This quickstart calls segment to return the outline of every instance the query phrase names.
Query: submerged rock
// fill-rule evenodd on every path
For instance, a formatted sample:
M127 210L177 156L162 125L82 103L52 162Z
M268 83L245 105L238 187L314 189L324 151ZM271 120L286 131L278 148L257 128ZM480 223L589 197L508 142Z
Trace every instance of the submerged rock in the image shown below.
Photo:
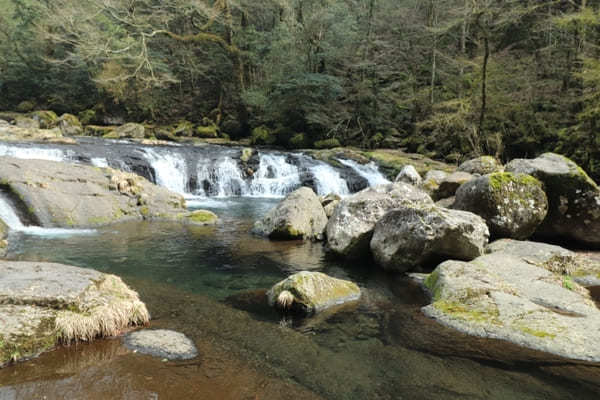
M375 225L388 211L406 204L433 204L432 200L425 192L406 183L397 183L381 185L366 189L342 200L333 213L327 225L327 234L328 244L332 251L340 255L351 258L356 258L368 254L370 243Z
M141 353L164 359L173 360L185 360L197 357L198 353L197 349L193 341L181 333L169 330L161 330L143 330L130 333L124 339L125 346L131 350Z
M503 251L499 251L478 258L470 262L446 261L438 266L425 282L432 295L432 304L423 308L425 314L446 325L475 336L507 340L522 346L555 354L564 357L596 362L600 362L600 310L596 307L587 290L572 280L569 276L540 265L526 258Z
M267 293L269 305L277 307L281 309L310 314L316 313L331 307L349 302L358 300L361 293L359 287L355 283L331 277L323 273L303 271L293 275L273 286Z
M255 224L253 231L258 234L277 240L291 240L295 239L316 240L322 240L325 228L327 224L327 217L318 197L311 188L303 187L290 194L274 208L260 221Z
M503 172L503 167L501 163L497 161L494 157L490 156L482 156L480 157L463 162L458 168L458 171L467 172L465 173L474 174L485 175L497 172Z
M370 245L373 254L377 262L386 269L403 272L415 269L421 266L448 259L471 260L483 254L489 238L489 232L484 220L475 214L463 211L445 209L431 204L417 205L407 204L389 212L377 223Z
M506 237L520 239L525 239L531 236L546 217L548 205L546 195L543 190L541 182L529 175L506 173L492 173L478 178L465 184L458 189L453 208L472 212L484 218L490 230L491 236L499 238Z
M196 210L191 212L182 214L180 216L181 220L185 223L196 225L214 225L218 223L219 219L217 215L210 211L204 210Z
M508 172L529 174L540 180L544 185L544 189L548 198L548 213L545 219L536 232L541 236L574 240L596 247L600 246L600 189L594 181L575 163L569 159L560 155L552 153L546 153L533 160L521 159L512 160L505 168Z
M60 343L69 343L75 341L90 341L99 337L115 336L131 325L142 325L148 322L149 315L145 305L140 301L137 293L126 286L119 277L101 273L93 270L52 263L22 262L11 262L1 261L0 266L0 366L9 362L28 358L53 348Z
M395 182L402 182L410 184L414 186L419 186L422 182L422 178L414 166L410 165L406 165L395 178Z
M18 209L33 222L44 227L86 227L103 225L125 220L138 219L176 219L186 209L183 197L151 183L138 175L111 169L41 160L25 160L6 157L0 157L0 180L5 190L9 191Z

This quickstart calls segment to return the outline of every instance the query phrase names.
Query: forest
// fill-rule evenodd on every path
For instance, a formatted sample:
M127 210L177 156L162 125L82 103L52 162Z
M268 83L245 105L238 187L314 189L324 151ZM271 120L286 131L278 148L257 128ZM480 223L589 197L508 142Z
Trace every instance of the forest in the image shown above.
M400 148L452 163L486 153L503 160L553 151L569 156L595 177L600 176L600 59L600 1L590 0L29 0L0 0L0 109L20 111L47 110L77 114L84 124L113 124L123 120L175 126L183 121L217 128L221 135L237 139L251 136L254 143L295 148L345 146Z

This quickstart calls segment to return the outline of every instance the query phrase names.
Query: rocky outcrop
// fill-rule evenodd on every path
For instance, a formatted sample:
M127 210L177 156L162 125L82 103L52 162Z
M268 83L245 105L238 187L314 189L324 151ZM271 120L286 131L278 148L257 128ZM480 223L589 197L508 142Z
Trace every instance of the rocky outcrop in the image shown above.
M552 153L546 153L533 160L517 159L510 162L505 168L508 172L529 174L540 180L543 184L549 203L547 216L536 232L541 236L564 238L581 242L596 247L600 246L600 189L594 181L575 163L569 159L560 155Z
M137 139L143 139L145 136L145 128L143 125L135 123L127 123L116 128L103 137L114 139L130 138Z
M490 230L492 237L500 238L505 237L519 239L525 239L531 236L546 217L548 206L546 195L542 188L541 182L529 175L506 173L493 173L478 178L463 185L458 189L453 208L472 212L484 218Z
M463 211L445 209L431 204L418 205L406 204L389 212L377 223L370 246L376 261L385 269L402 272L413 270L421 266L427 266L448 259L471 260L483 254L489 238L489 232L484 220L475 214Z
M485 175L503 171L503 167L501 163L497 161L494 157L488 156L482 156L477 158L463 162L458 168L458 171L465 172L471 174Z
M587 290L572 280L570 276L553 271L530 260L504 251L500 251L477 258L471 262L447 261L439 265L424 283L432 295L432 304L423 308L424 314L446 325L468 334L487 338L502 339L530 348L555 354L564 357L596 362L600 362L600 310L596 307Z
M282 310L296 312L304 314L313 314L334 306L358 300L361 293L359 288L355 283L331 277L323 273L303 271L293 275L275 285L267 292L267 296L269 304Z
M0 186L11 195L17 207L31 222L44 227L91 227L126 220L139 219L177 219L185 209L185 201L181 196L151 183L138 175L111 169L39 160L25 160L6 157L0 157Z
M199 354L193 341L181 333L169 330L158 329L154 330L143 330L130 333L124 339L124 343L127 348L136 352L149 355L163 359L172 360L185 360L194 358Z
M64 136L79 136L83 134L83 127L81 123L77 117L71 114L64 114L58 119L57 124L61 131Z
M494 253L499 252L509 254L517 257L532 265L540 267L571 278L584 287L600 286L600 260L588 256L584 254L574 252L555 245L544 243L506 239L502 239L491 243L486 249L486 253Z
M431 191L431 196L435 201L447 198L454 196L459 187L464 184L474 179L474 176L468 173L458 171L444 177L439 183L438 187Z
M54 141L63 136L59 128L49 129L27 128L21 127L7 123L0 123L0 140L5 141Z
M253 231L258 234L277 240L292 240L296 239L315 240L322 240L327 222L327 217L318 197L311 188L303 187L290 194L274 208L260 221L255 224Z
M422 178L413 165L406 165L395 178L395 182L403 182L415 186L419 186L422 182Z
M135 292L130 289L117 276L104 274L96 271L59 264L30 262L9 262L1 261L0 266L0 366L9 362L28 358L53 348L60 343L70 343L74 341L90 341L99 337L115 336L131 325L143 325L149 321L148 311Z
M35 120L39 123L39 127L43 129L51 129L57 126L59 118L58 118L57 114L52 111L40 110L42 111L36 111L29 113L29 117Z
M405 204L433 204L431 198L423 191L405 183L396 183L376 186L366 189L342 200L336 208L327 225L327 238L330 249L337 254L350 258L356 258L368 254L370 243L376 223L388 212Z

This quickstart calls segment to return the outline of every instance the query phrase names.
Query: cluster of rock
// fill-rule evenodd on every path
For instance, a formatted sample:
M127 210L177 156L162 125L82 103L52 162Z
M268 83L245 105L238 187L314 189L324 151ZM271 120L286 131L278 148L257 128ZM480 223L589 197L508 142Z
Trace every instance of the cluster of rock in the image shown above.
M346 259L371 255L383 269L404 272L437 267L423 280L432 297L432 304L423 308L424 313L444 324L473 335L507 340L528 347L582 360L600 362L600 313L586 287L600 284L600 263L557 246L541 243L522 241L532 236L572 240L591 246L600 246L600 189L572 160L549 152L533 160L514 160L504 167L490 157L483 157L463 163L455 174L432 170L423 178L409 165L401 171L395 183L373 187L342 199L329 195L320 202L310 189L303 188L289 196L261 222L257 223L257 231L273 238L326 240L330 250ZM269 293L269 303L290 308L294 303L308 310L316 310L308 296L294 288L312 280L300 274L278 284ZM337 293L333 281L331 286L324 286L330 294ZM345 294L336 298L343 303ZM490 237L498 240L488 245Z

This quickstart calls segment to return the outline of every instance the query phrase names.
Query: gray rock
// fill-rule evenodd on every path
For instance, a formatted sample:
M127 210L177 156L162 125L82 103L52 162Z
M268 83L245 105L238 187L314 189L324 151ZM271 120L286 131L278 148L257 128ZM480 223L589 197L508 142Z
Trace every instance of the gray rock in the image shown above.
M86 227L102 225L124 220L159 219L177 219L185 209L185 201L181 196L151 183L138 175L111 169L41 160L25 160L6 157L0 157L0 180L15 196L16 205L33 222L44 227Z
M531 263L520 257L504 252L496 252L476 259L470 262L447 261L439 265L425 282L432 295L432 304L423 308L425 314L443 324L474 336L506 340L522 346L555 354L564 357L596 362L600 362L600 312L590 297L589 292L568 277Z
M463 163L458 167L458 171L465 172L471 174L485 175L497 172L503 172L503 167L494 157L490 156L482 156L477 158L467 161Z
M440 207L447 208L453 208L455 201L455 196L454 196L436 201L435 204Z
M440 184L448 175L448 173L440 170L429 170L426 174L421 185L421 188L430 194L434 192L438 189Z
M413 185L414 186L419 186L422 182L422 178L413 165L405 165L395 179L395 182L401 182Z
M327 217L318 197L311 188L303 187L290 194L274 208L260 221L255 224L253 231L258 234L274 239L285 240L303 239L308 240L323 240L323 236L327 222Z
M463 211L445 209L431 204L419 205L406 204L389 212L377 223L370 245L373 254L377 262L385 269L403 272L415 269L422 266L448 259L471 260L483 254L489 238L489 232L484 220L475 214Z
M127 123L120 126L114 130L112 134L118 138L130 138L143 139L145 136L145 128L143 125L135 123Z
M116 336L131 325L139 325L147 323L149 319L148 311L135 292L130 289L117 276L104 274L93 270L52 263L22 262L11 262L1 261L0 266L0 335L4 345L0 354L0 366L8 362L30 357L55 347L59 342L68 343L75 341L91 341L98 337Z
M387 212L404 204L433 204L431 198L421 190L405 183L396 183L376 186L366 189L342 200L333 213L327 225L327 238L330 249L340 255L350 258L355 258L369 254L369 246L375 225Z
M330 218L333 214L334 211L337 206L341 201L341 197L334 193L332 193L322 198L320 198L320 201L324 209L327 218Z
M40 122L32 118L27 117L23 116L19 116L21 117L17 117L14 121L14 125L17 127L27 129L40 129Z
M79 136L83 134L83 127L81 123L77 117L71 114L62 114L58 121L58 126L63 135L68 136Z
M529 263L563 275L568 275L579 284L585 287L596 286L600 286L600 260L553 245L544 243L506 239L502 239L494 242L490 243L486 249L487 253L503 252L520 258Z
M131 350L163 359L174 360L185 360L197 357L198 353L197 349L193 341L186 337L184 334L169 330L143 330L129 333L124 339L125 346Z
M457 191L453 208L472 212L484 218L490 230L492 237L500 238L504 237L520 239L525 239L531 236L546 217L548 206L546 195L542 188L541 182L529 175L506 173L493 173L478 178L462 185Z
M508 172L529 174L540 180L543 184L549 203L547 216L536 232L540 236L573 240L596 247L600 245L600 190L596 184L577 164L565 157L552 153L547 153L535 159L531 160L519 159L511 161L505 168Z
M473 175L463 172L458 171L448 175L443 179L439 183L437 189L433 190L431 195L434 200L438 200L454 196L459 187L475 178Z
M361 292L358 286L352 282L331 277L323 273L317 272L302 271L291 276L273 286L267 293L268 301L270 305L285 310L289 310L309 314L320 312L331 307L358 300L360 298Z

